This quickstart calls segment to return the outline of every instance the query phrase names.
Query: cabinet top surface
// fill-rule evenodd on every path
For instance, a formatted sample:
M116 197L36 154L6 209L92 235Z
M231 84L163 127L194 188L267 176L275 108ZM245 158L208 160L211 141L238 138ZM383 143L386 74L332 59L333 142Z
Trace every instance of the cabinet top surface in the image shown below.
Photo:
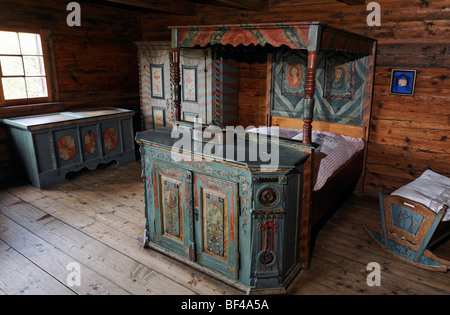
M303 151L304 148L310 148L310 146L294 140L272 138L252 133L246 132L244 137L234 135L233 140L227 142L225 132L223 135L223 141L216 143L207 140L199 141L188 137L189 133L177 134L172 132L172 128L168 127L140 132L136 133L136 141L141 145L146 146L155 146L171 151L172 157L178 153L182 153L189 156L195 161L194 155L201 155L203 158L235 163L251 169L258 168L274 171L282 169L293 169L303 164L310 155L309 150Z
M78 121L82 122L91 119L95 120L102 119L106 119L118 115L122 115L126 116L134 114L135 111L123 109L106 107L108 108L101 108L62 112L42 115L37 115L13 118L0 120L2 122L7 125L23 129L33 130L36 129L42 129L48 127L63 125L69 123L75 123Z

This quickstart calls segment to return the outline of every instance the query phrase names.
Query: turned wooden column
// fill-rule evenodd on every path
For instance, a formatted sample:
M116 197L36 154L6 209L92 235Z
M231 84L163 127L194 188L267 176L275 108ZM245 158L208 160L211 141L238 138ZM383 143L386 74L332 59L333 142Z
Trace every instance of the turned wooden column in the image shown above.
M303 137L303 142L309 144L312 142L311 137L312 126L314 107L314 98L315 86L316 70L317 52L315 51L308 52L307 71L306 79L305 84L305 92L306 96L304 104L304 114Z
M173 115L174 115L173 119L178 121L181 120L181 83L180 85L181 79L180 72L180 48L179 50L178 48L173 50L173 74L174 96L174 111Z
M314 109L314 101L315 85L316 73L317 57L320 46L321 32L321 28L320 23L311 23L309 27L308 42L307 48L308 52L307 71L305 81L305 93L306 95L304 103L304 107L303 118L304 122L303 129L303 142L307 144L312 144L312 125Z

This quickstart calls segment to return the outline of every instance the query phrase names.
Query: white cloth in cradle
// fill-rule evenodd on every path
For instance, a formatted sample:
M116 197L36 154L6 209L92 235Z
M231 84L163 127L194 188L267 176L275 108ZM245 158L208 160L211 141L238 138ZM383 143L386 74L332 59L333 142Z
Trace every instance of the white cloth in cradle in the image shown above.
M441 210L444 205L447 205L449 208L443 218L443 221L450 221L450 178L444 176L429 170L427 170L418 178L404 186L401 187L393 192L392 195L397 195L417 202L427 207L431 210L437 213Z

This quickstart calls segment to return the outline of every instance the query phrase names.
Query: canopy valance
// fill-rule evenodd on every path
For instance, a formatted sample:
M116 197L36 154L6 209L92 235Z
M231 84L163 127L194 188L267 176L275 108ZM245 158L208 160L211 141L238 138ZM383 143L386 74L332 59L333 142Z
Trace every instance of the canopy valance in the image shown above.
M240 45L248 46L252 45L257 46L263 46L270 45L274 47L286 46L292 49L300 49L317 50L322 49L342 51L354 53L360 53L368 55L372 53L372 48L373 40L369 38L350 32L325 25L318 22L298 22L294 23L277 23L226 25L188 26L172 26L172 48L182 48L205 47L212 45L230 45L236 47Z
M176 36L171 36L175 41L175 47L194 47L198 46L203 47L216 44L237 46L242 45L246 46L253 45L257 45L264 46L268 44L275 47L279 47L285 45L293 49L307 49L309 25L305 23L289 24L280 23L278 24L255 24L233 25L201 26L179 27L175 27Z

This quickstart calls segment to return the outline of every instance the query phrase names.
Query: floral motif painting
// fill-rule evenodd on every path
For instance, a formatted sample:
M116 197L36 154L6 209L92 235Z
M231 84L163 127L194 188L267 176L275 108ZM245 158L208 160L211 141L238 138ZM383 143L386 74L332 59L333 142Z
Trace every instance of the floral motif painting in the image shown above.
M211 196L209 201L207 203L205 217L206 239L206 250L211 253L220 256L224 256L224 223L223 202L218 201L215 196Z
M94 153L96 149L95 136L91 131L88 131L85 135L84 139L85 145L85 149L87 153L92 154Z
M183 66L182 76L184 77L182 78L183 84L183 100L189 102L197 102L197 67L191 67Z
M163 65L153 65L152 63L151 68L151 90L152 98L157 98L164 99L164 76Z
M154 129L161 128L166 126L165 117L165 108L159 107L154 107L156 106L152 107L153 115L153 125Z
M166 182L164 189L164 233L171 235L175 237L180 238L180 209L178 203L178 190L174 187L172 183Z
M117 147L118 143L118 134L116 129L112 128L109 128L105 130L103 135L104 137L104 145L106 149L111 150L112 150Z
M62 136L58 141L58 149L60 158L65 161L70 160L74 158L76 154L76 148L75 139L71 136Z

